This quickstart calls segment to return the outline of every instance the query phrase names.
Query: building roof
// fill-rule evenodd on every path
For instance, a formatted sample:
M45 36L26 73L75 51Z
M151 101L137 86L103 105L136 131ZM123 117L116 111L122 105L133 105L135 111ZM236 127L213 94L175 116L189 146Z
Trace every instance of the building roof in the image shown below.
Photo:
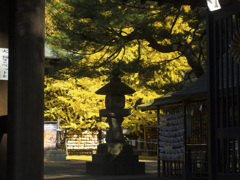
M45 58L48 59L60 59L58 60L62 59L61 55L59 55L56 53L54 53L54 48L48 44L46 42L45 44L45 48L44 46L45 54ZM68 51L58 49L58 50L62 55L74 57L80 57L83 55L76 53L75 53Z
M156 110L158 106L170 105L172 104L181 103L181 100L173 98L172 95L172 93L173 92L169 93L165 95L164 95L159 98L154 99L154 100L147 103L138 105L137 108L141 109L142 110Z
M61 58L55 55L52 51L52 47L50 45L46 44L45 45L45 49L44 47L45 53L45 58L52 59L61 59Z
M168 105L181 103L182 101L186 99L197 98L201 97L202 98L206 98L207 96L207 74L204 74L196 81L189 86L179 91L175 92L171 92L154 100L147 103L138 105L137 108L141 109L142 110L156 110L158 106L163 106Z
M183 100L185 99L201 97L206 97L207 95L207 74L205 73L199 78L198 79L198 80L194 82L189 86L183 89L172 94L173 97L179 99Z

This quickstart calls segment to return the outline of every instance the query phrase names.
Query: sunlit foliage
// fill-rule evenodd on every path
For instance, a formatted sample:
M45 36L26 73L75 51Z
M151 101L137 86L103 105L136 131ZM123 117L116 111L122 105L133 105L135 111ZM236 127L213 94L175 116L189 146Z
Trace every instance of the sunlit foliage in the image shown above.
M135 108L137 105L148 102L170 91L175 91L182 87L181 85L183 76L192 71L199 77L204 71L204 64L206 59L205 50L205 43L204 39L205 25L202 21L204 18L204 9L200 8L193 11L188 6L177 8L170 5L157 6L152 2L141 5L139 0L130 0L126 3L120 0L46 0L46 42L52 46L55 50L54 52L62 58L66 63L59 62L57 70L46 75L45 88L45 119L52 121L59 117L61 120L61 127L70 127L76 129L97 129L108 128L104 118L99 117L99 109L104 109L104 96L96 95L94 92L108 82L112 70L118 68L122 72L121 77L123 82L136 90L135 94L126 96L126 108L132 108L132 114L124 119L122 127L131 129L132 133L139 135L141 134L143 126L156 124L156 116L155 112L142 112Z

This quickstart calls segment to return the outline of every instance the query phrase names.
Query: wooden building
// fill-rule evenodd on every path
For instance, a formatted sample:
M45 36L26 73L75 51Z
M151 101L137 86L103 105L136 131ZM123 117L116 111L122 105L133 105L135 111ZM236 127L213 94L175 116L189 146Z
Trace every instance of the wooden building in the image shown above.
M157 110L158 128L158 167L159 177L164 178L196 179L208 179L208 172L207 145L208 141L207 124L208 120L207 101L207 74L205 74L188 87L175 93L171 93L156 99L151 102L137 106L139 109L146 110Z
M240 8L240 2L237 0L220 0L210 2L220 2L221 7L218 10L208 13L207 18L207 37L208 45L207 54L208 58L207 63L208 68L207 69L208 74L207 81L207 90L208 122L208 179L211 180L216 179L221 180L234 179L240 179L240 118L240 95L239 86L240 82L239 73L239 51ZM192 7L199 5L196 0L185 0L173 1L169 0L164 2L171 3L175 3L175 5L188 4L192 5ZM163 2L164 1L158 1L160 6Z
M239 38L238 38L240 26L240 5L239 1L234 1L232 4L217 11L209 14L208 23L208 76L209 120L209 154L209 165L210 179L233 179L235 180L240 179L240 104L240 72L239 57L238 55L240 50L239 45Z

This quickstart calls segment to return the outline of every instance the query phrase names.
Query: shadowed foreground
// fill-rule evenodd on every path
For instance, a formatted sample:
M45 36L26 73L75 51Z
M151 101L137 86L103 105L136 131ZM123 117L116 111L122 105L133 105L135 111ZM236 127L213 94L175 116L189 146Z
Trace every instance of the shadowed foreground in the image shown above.
M44 174L44 179L47 180L116 180L122 180L120 179L126 180L135 179L133 180L142 179L147 179L149 180L154 179L158 179L157 176L157 162L156 158L152 159L140 160L144 162L145 162L146 168L146 174L144 175L139 175L119 176L97 176L87 175L86 172L86 161L91 161L90 157L84 156L81 157L76 159L68 159L64 161L45 161Z

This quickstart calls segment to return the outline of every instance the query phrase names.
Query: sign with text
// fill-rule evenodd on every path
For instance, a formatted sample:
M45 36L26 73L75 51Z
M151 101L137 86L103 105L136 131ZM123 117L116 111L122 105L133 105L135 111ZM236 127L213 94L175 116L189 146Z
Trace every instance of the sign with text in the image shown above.
M0 80L8 80L8 64L9 50L6 48L0 48Z
M44 124L44 150L54 150L56 149L57 133L57 124Z

